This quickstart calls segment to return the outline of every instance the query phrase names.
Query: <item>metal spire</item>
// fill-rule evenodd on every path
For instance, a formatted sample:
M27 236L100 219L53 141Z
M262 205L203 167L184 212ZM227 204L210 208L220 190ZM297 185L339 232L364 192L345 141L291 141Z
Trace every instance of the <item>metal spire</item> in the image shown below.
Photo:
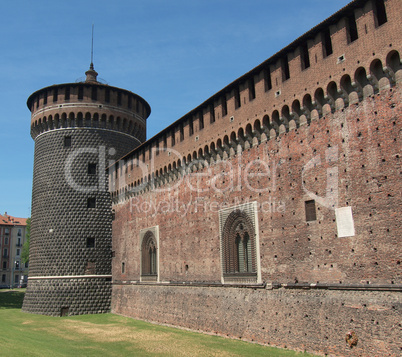
M93 47L94 29L94 24L92 24L92 34L91 53L91 59L90 68L86 73L85 71L86 77L85 83L86 82L97 82L97 77L98 73L94 70L93 59Z
M93 59L93 51L94 35L94 24L92 24L92 35L91 50L91 60L90 69L93 70L94 70Z

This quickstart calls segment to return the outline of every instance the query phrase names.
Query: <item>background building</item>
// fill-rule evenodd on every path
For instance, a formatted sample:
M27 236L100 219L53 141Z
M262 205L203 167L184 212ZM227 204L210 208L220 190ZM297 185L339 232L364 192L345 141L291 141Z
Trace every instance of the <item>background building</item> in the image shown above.
M26 218L19 218L8 215L6 211L4 215L0 215L0 239L1 255L0 259L1 273L1 278L0 287L20 287L26 285L28 276L28 263L23 263L21 258L23 245L26 240Z

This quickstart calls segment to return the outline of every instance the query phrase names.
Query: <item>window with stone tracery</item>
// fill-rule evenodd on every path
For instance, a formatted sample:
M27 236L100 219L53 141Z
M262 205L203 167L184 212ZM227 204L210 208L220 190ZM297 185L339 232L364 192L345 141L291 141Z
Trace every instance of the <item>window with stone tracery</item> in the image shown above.
M142 239L141 246L141 281L158 281L158 238L157 240L158 232L158 227L153 227L149 229L142 230L140 234Z
M257 240L258 238L256 226L256 205L253 203L238 206L234 208L225 209L220 211L220 227L222 263L222 278L225 283L255 283L259 281L259 263L257 251Z

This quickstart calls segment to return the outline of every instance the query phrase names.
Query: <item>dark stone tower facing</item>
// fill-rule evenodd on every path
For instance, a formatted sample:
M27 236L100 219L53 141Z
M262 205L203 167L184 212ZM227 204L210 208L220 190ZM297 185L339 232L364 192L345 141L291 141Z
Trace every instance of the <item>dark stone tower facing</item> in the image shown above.
M112 211L106 171L110 164L146 140L146 120L150 113L150 106L143 98L129 91L100 83L97 79L97 73L91 64L84 82L53 85L35 92L28 98L27 105L31 112L31 135L35 142L31 224L29 280L23 305L23 311L56 316L108 312L110 308L111 293L112 223Z

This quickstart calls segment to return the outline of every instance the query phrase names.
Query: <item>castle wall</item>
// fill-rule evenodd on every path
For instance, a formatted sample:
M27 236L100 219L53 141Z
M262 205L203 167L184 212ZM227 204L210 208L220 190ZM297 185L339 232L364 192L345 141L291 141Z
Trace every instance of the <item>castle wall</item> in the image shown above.
M280 140L268 140L231 156L222 162L211 162L202 168L192 169L166 184L114 204L115 218L113 225L113 288L112 311L133 317L257 341L296 348L303 346L309 351L344 354L344 335L350 330L355 330L360 340L359 349L347 350L349 354L378 355L386 352L396 356L399 348L395 323L400 313L401 270L399 250L401 227L398 217L401 204L399 171L401 96L400 87L394 87L346 109L328 115L281 136ZM261 280L250 285L225 283L222 273L222 253L219 229L219 210L246 203L257 202ZM155 226L159 227L159 283L148 283L141 275L141 249L140 230ZM355 235L338 237L335 207L352 207ZM316 203L316 220L306 221L305 202L313 199ZM302 333L301 315L315 327ZM286 321L272 315L274 310L286 315ZM243 310L241 318L230 318ZM280 290L265 290L266 285ZM283 294L282 304L276 297ZM300 304L300 294L305 301Z
M398 328L400 321L400 292L373 292L295 289L247 289L236 287L177 286L162 285L119 285L113 285L112 312L158 323L184 327L200 332L204 332L296 350L314 352L320 355L345 356L398 356L400 352L400 332ZM351 349L345 341L345 336L350 331L356 331L359 340L356 346Z
M397 322L401 307L400 294L402 288L399 250L401 231L399 215L401 203L400 165L401 97L400 28L396 18L402 4L397 1L384 1L388 20L379 25L374 1L356 1L236 81L116 163L109 171L115 217L113 224L112 311L132 317L291 348L338 355L399 355ZM323 38L327 30L331 34L332 54L324 53ZM351 330L358 336L357 346L349 347L344 338ZM309 53L310 66L306 68L305 42ZM355 17L358 36L350 31ZM147 246L146 233L153 243Z
M402 12L402 6L399 1L389 0L384 2L388 21L379 26L373 1L355 1L354 7L347 7L305 34L288 46L252 70L236 80L130 153L122 163L129 171L122 182L111 188L114 197L140 185L154 176L158 177L181 166L185 162L207 155L217 147L237 144L256 132L266 138L274 138L301 125L307 124L313 119L356 103L376 93L380 90L392 86L402 78L400 59L401 40L398 14ZM351 14L355 15L358 37L355 41L349 42L347 19ZM302 64L301 48L307 44L310 67L303 69ZM329 30L332 54L325 55L324 35ZM289 66L289 78L285 79L281 63L285 57Z

